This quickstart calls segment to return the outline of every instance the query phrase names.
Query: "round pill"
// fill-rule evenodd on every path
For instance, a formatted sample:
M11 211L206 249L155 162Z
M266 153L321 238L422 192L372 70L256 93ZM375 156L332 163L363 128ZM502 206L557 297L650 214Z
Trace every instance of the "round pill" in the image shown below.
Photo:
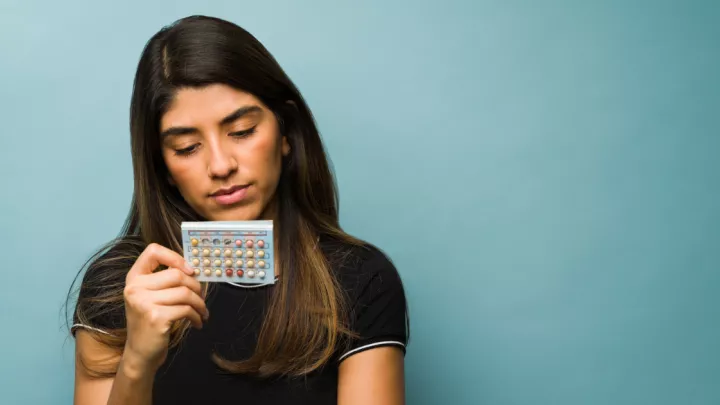
M265 278L266 274L264 271L260 271L259 270L258 275L260 278Z
M195 249L192 249L192 255L194 256L198 256L199 254L199 250L197 248L193 248Z
M220 249L215 249L213 252L214 255L216 256L220 256L221 252Z
M258 257L262 258L265 257L265 252L262 250L261 250L257 252Z
M238 257L242 257L243 255L243 251L241 250L237 250L236 252L236 256Z
M195 257L192 261L192 263L194 266L198 266L200 262L200 260L196 258Z
M227 267L231 267L232 265L232 260L228 259L226 260L225 261L225 266Z
M236 273L238 277L242 277L243 275L243 270L239 269L238 269Z
M259 240L257 243L257 244L259 248L263 248L265 245L265 244L263 240Z
M208 259L204 259L203 261L203 265L207 267L208 266L210 265L210 260Z
M220 259L216 259L214 262L214 266L216 266L216 267L221 265L221 263L222 263Z
M259 260L257 264L259 268L265 268L265 262L263 260Z
M249 248L251 248L253 245L253 241L251 240L247 240L246 242L246 246Z
M226 270L226 274L229 278L230 277L233 275L233 269L229 268L227 268Z
M200 243L199 242L196 238L192 238L191 240L191 244L192 246L196 246Z
M211 274L211 270L208 268L207 267L204 271L204 273L207 277L208 276Z
M254 261L252 260L248 260L247 263L247 267L254 267Z
M229 257L232 255L232 250L230 249L226 249L224 252L224 256Z
M235 241L236 246L242 246L242 240L238 239L236 240Z
M236 267L243 267L243 261L241 260L237 260L236 263Z
M248 257L252 257L254 256L254 252L250 250L248 250L246 256Z
M216 269L215 272L216 276L220 276L222 275L222 271L220 269Z
M210 255L210 250L208 249L203 249L202 254L206 257Z
M196 268L194 269L194 273L196 276L200 275L200 269Z
M253 278L254 278L255 274L256 273L252 270L248 270L247 273L248 277Z

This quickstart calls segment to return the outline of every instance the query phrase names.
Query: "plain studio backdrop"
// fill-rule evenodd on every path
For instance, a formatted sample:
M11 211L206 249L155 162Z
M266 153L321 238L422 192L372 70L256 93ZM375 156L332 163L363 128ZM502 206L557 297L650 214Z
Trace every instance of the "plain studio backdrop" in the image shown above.
M228 19L248 29L267 46L306 96L326 142L340 185L342 226L380 246L393 258L404 280L410 302L412 333L406 359L408 404L577 405L720 404L720 12L717 1L223 1L141 1L105 2L3 0L0 4L0 134L2 258L0 360L0 402L4 404L70 404L73 390L73 343L63 326L62 304L73 277L89 254L119 231L133 192L127 115L134 71L144 43L162 26L188 14L208 14Z

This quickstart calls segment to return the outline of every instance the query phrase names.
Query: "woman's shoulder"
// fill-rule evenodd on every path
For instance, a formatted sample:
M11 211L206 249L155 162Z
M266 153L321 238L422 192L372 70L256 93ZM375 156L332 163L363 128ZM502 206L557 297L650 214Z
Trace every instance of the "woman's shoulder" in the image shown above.
M321 241L321 245L327 256L331 266L344 287L354 287L360 284L369 282L374 279L383 279L389 282L401 282L400 274L390 255L378 246L367 241L361 241L352 243L334 240Z
M139 237L125 236L110 241L98 249L85 263L80 271L79 278L80 282L76 289L77 295L71 332L74 333L77 328L83 328L101 332L124 328L125 318L123 303L123 292L125 285L126 275L144 249L145 245Z
M326 244L325 248L340 285L346 293L348 308L350 316L350 328L357 336L339 357L340 362L351 355L374 347L387 346L398 346L404 353L409 337L408 301L400 273L390 255L374 244L367 242L359 244L341 244L335 243L332 247Z

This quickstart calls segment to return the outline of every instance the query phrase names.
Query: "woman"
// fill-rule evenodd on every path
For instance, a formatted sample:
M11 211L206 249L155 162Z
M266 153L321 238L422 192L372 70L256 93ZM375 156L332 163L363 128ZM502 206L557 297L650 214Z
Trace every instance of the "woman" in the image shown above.
M195 16L180 20L152 36L139 61L131 104L131 142L135 187L129 216L121 235L92 257L82 278L71 330L76 339L75 404L264 404L404 404L404 356L407 339L406 303L402 283L394 266L380 250L340 230L335 185L313 117L297 89L262 44L240 27L219 19ZM277 283L260 287L226 283L200 284L183 260L179 225L182 221L272 219L276 227Z

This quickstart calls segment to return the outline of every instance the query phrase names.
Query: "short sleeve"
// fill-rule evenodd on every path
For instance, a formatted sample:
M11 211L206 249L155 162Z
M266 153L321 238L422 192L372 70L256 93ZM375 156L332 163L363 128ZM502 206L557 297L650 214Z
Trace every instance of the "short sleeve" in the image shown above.
M403 284L400 276L395 266L386 255L376 248L371 248L362 261L357 272L354 276L348 278L352 280L349 286L350 296L354 298L351 304L351 329L358 336L351 340L349 347L339 354L339 362L355 354L374 348L386 346L394 346L400 348L405 354L408 336L407 302Z
M71 331L73 336L78 329L83 329L102 334L112 335L126 327L126 322L123 295L126 274L132 266L135 258L139 253L134 243L126 241L118 243L108 250L92 258L82 278L73 315Z

